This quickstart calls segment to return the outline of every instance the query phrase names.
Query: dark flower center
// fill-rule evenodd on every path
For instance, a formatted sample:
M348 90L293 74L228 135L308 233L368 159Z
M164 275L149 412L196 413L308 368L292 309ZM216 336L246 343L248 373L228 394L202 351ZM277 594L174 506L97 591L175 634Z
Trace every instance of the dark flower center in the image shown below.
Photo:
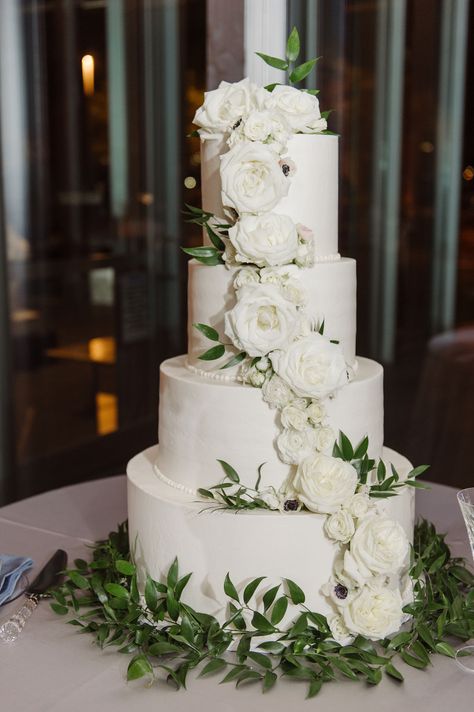
M334 592L337 598L342 600L346 599L346 598L348 594L348 588L341 584L337 584L334 589Z
M289 175L290 171L291 170L289 165L288 164L284 164L281 166L283 174L287 177Z
M292 499L288 500L286 500L283 505L284 511L297 511L299 504L298 500Z

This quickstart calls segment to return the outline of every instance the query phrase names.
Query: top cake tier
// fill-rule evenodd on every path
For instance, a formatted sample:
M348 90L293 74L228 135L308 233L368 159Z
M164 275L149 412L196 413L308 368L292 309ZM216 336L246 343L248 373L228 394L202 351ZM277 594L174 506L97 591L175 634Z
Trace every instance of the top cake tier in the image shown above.
M312 230L314 237L314 252L316 261L332 260L338 257L338 136L317 134L294 134L288 142L284 158L292 162L296 168L290 179L291 185L287 196L280 200L272 212L290 216L295 223L300 223ZM228 149L224 139L209 139L201 142L201 167L202 205L203 209L220 217L225 217L221 197L220 158ZM204 239L205 245L209 242L206 234Z

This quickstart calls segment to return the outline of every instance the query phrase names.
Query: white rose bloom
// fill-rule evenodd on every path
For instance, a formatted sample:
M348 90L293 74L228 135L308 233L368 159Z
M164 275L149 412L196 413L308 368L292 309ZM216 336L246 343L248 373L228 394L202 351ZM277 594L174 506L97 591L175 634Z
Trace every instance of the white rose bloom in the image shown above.
M262 389L263 399L268 403L271 408L282 408L290 402L294 396L289 386L278 375L274 374L271 378L266 381Z
M332 451L336 437L334 431L329 427L320 427L315 430L315 447L319 452L323 452Z
M268 371L269 368L271 368L271 364L270 360L266 357L261 357L255 364L255 368L259 371L264 372Z
M270 509L275 510L279 509L281 505L280 497L276 491L273 487L268 487L263 490L260 490L256 496L264 502Z
M285 428L277 438L277 443L280 459L287 464L299 464L305 458L311 455L314 449L313 436L314 432L311 428L302 431L291 428ZM300 498L304 503L304 500L301 496Z
M313 266L314 262L314 252L312 243L301 243L298 247L295 259L295 263L298 267L303 268L307 268Z
M296 306L287 300L279 289L273 285L247 285L240 288L237 294L238 298L236 305L225 314L225 333L232 341L236 347L244 351L251 357L265 356L274 349L286 349L298 330L299 316Z
M250 141L257 141L264 142L271 136L273 125L272 116L270 112L266 110L258 110L258 109L250 112L244 121L242 127L242 131L245 138Z
M287 195L291 181L283 173L278 162L280 156L268 146L259 142L243 142L236 145L221 157L220 171L222 188L222 202L224 207L233 208L239 213L266 213L271 211L283 197Z
M286 406L285 406L281 412L281 421L284 428L291 428L301 431L306 429L308 420L306 410L306 401L303 399L296 399Z
M374 588L365 585L356 596L345 606L341 610L346 627L352 634L359 634L372 640L379 640L399 630L403 616L400 592L386 587Z
M347 508L353 517L359 519L365 516L368 512L371 505L370 499L368 495L364 492L360 492L355 494L347 504Z
M322 404L318 401L312 400L307 409L307 415L309 420L312 425L316 426L321 424L325 417L325 410Z
M349 645L354 641L355 636L350 633L341 615L335 614L327 618L331 634L334 640L338 643L343 646Z
M273 90L270 95L267 103L270 110L276 109L283 115L291 128L293 132L316 133L326 130L327 126L326 120L321 117L319 106L319 102L316 96L292 87L283 85L278 85Z
M319 453L314 454L302 461L298 468L292 485L299 494L299 498L310 511L329 514L335 512L350 499L356 489L358 477L356 470L350 464L339 459Z
M288 216L271 213L260 215L244 215L229 230L229 238L236 251L236 262L252 262L260 267L279 265L291 262L295 259L299 245L296 227L292 220Z
M351 515L345 509L340 509L327 517L324 526L325 531L328 537L344 543L348 543L352 537L355 530L354 521Z
M243 268L239 269L234 279L233 284L234 289L237 290L246 285L253 284L257 284L260 282L259 273L256 268L248 267Z
M288 383L297 395L305 397L324 398L343 386L347 383L347 366L340 345L331 343L328 339L316 332L312 332L306 336L290 344L286 351L278 350L273 352L270 357L275 372Z
M193 123L200 127L201 139L214 138L227 132L244 116L248 114L253 104L253 97L258 88L246 78L238 82L232 83L222 81L217 89L205 93L203 105L197 109Z
M283 284L290 280L298 279L300 274L297 266L293 264L280 265L282 266L265 267L260 270L261 283L270 283Z
M306 243L312 243L314 235L312 230L306 226L300 223L296 225L300 241Z
M383 515L367 517L360 521L352 540L350 548L344 555L344 561L345 571L356 581L361 584L367 581L373 576L394 574L398 573L406 562L409 550L409 542L403 529L399 523Z

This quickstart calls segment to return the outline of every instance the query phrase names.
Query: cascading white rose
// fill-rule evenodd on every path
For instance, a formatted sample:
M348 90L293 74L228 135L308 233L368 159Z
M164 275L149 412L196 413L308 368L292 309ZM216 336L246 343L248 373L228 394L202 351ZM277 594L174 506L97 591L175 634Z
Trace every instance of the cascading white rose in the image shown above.
M350 633L359 634L372 640L379 640L399 630L403 619L402 600L398 589L393 590L385 586L376 587L364 586L360 591L341 611L345 625Z
M314 432L312 429L300 430L296 430L292 428L285 428L280 434L277 439L277 446L279 453L280 459L287 464L298 464L304 459L311 455L314 449Z
M347 373L347 366L340 345L332 343L319 333L313 332L289 345L286 351L280 350L273 352L270 357L275 372L286 381L296 394L305 397L324 398L346 384L348 380Z
M279 155L267 145L259 142L243 142L236 145L221 157L220 171L222 190L222 202L225 207L235 209L239 214L248 213L258 214L270 212L288 192L291 180L285 176L279 165Z
M234 279L233 284L235 290L239 290L243 286L251 284L257 284L260 282L259 273L257 269L250 267L245 267L240 269L239 269Z
M295 225L289 216L272 213L268 213L261 215L243 215L229 230L229 238L235 249L235 258L237 262L255 264L260 267L281 265L292 262L296 256L299 244L298 235Z
M358 479L357 472L348 462L319 453L313 454L302 461L298 468L292 483L294 488L298 493L299 498L310 511L329 514L335 512L351 498L355 491Z
M350 547L344 554L344 570L360 584L364 583L374 576L395 574L399 572L406 562L409 550L409 544L406 534L399 523L383 515L369 516L361 520L352 539Z
M281 422L284 428L292 428L301 431L306 429L308 423L308 419L306 411L306 403L305 399L296 399L283 408L281 412Z
M333 638L336 642L343 646L348 645L352 643L355 637L354 635L350 633L341 615L335 614L327 618L330 631Z
M326 452L330 449L332 451L336 438L336 436L332 428L326 426L324 427L319 427L314 431L315 435L315 440L314 440L316 449L320 452Z
M326 518L324 528L327 536L342 543L348 543L354 534L355 528L353 517L345 509L341 509Z
M348 511L352 514L353 517L359 519L365 516L368 512L371 506L370 497L364 492L359 492L352 497L347 506Z
M297 266L293 264L289 264L283 266L262 268L260 272L260 281L263 283L272 283L280 285L285 296L291 301L300 306L305 305L307 298L306 292L299 278L299 270Z
M262 388L262 392L263 398L271 408L282 408L290 402L294 397L294 395L287 383L281 379L278 375L274 374L265 383Z
M296 306L285 298L275 285L245 285L239 289L237 302L233 309L225 313L225 333L232 341L235 346L253 357L266 355L274 349L284 349L288 347L298 329L299 316Z
M200 127L200 137L206 139L218 137L230 130L235 124L250 112L254 103L254 97L258 87L246 78L236 83L229 83L223 80L217 89L205 92L203 104L197 110L193 120L194 124Z
M270 110L276 110L282 114L293 131L293 132L312 133L318 133L327 129L327 123L325 119L321 117L319 102L316 96L289 86L281 85L277 85L273 90L269 96L267 103Z
M321 424L324 419L325 415L325 410L322 404L318 401L312 400L307 409L307 415L309 420L312 425L316 426Z

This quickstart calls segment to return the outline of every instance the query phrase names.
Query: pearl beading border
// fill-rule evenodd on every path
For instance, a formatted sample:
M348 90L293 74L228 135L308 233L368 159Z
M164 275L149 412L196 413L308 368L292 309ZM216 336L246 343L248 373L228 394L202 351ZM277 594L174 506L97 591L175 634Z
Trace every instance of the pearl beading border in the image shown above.
M334 254L320 255L315 255L314 258L314 263L325 263L336 262L340 260L341 260L341 254L339 253L332 253Z
M187 369L197 376L207 378L214 381L219 382L226 382L228 383L237 382L237 380L234 376L227 374L220 373L213 371L208 371L199 368L195 366L189 362L188 358L186 358L185 365Z
M165 476L159 469L156 462L155 462L153 466L154 472L163 483L178 491L180 491L186 494L194 496L198 496L197 490L192 489Z

